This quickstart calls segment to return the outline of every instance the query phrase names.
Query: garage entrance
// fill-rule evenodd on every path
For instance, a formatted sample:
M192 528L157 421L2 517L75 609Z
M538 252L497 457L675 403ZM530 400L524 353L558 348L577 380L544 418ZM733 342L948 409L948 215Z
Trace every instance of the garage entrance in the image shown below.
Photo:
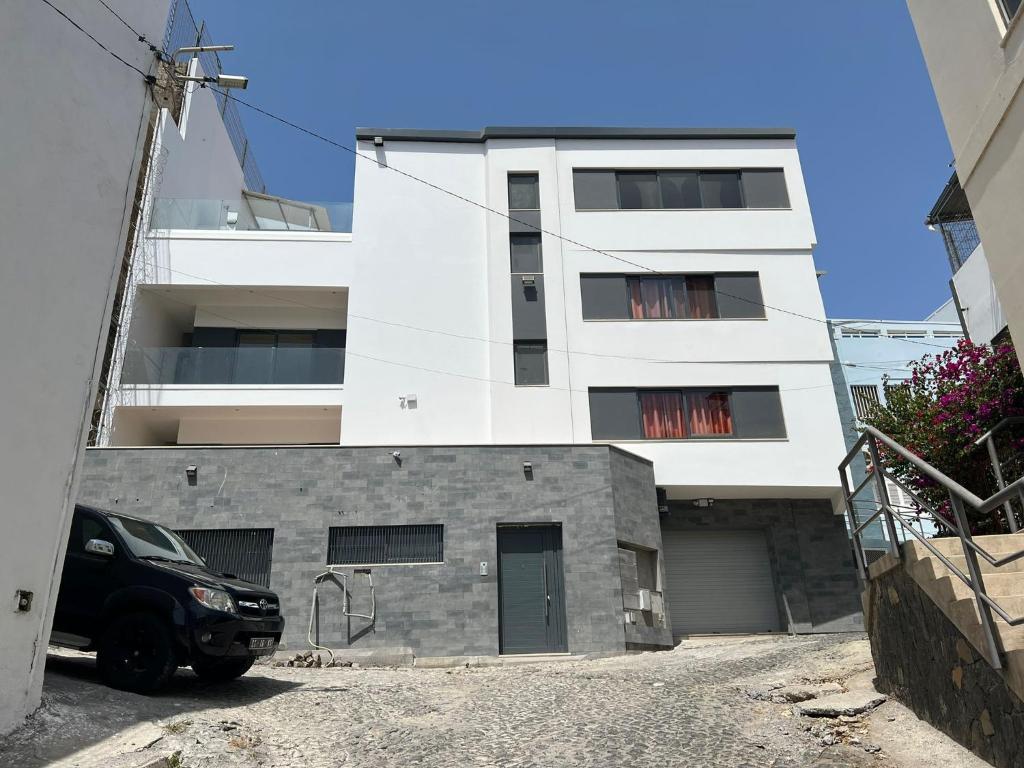
M662 530L666 579L666 594L674 638L691 634L771 632L780 630L775 589L765 532L758 530Z

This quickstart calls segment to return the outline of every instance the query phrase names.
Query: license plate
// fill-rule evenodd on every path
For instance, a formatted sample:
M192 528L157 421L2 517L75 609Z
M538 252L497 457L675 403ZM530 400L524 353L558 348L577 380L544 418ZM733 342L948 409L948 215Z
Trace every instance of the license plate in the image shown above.
M263 652L272 652L276 645L275 639L271 637L263 637L261 638L251 638L248 646L250 651Z

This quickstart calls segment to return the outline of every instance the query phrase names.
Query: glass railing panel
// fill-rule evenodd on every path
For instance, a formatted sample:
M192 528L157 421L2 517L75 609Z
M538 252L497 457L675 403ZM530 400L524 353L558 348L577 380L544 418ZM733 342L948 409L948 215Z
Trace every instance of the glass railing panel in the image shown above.
M273 347L167 347L131 349L125 354L121 380L124 385L286 385L343 384L345 348Z
M149 228L157 230L280 231L307 232L311 231L352 232L353 202L300 202L248 196L244 199L210 199L158 198L154 200Z

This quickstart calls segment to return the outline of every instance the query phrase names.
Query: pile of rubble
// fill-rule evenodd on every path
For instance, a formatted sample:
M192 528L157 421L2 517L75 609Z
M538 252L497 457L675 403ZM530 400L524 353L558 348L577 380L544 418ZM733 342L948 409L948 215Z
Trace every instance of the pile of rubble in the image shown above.
M786 684L780 682L747 691L749 697L756 700L793 706L787 716L800 718L799 727L815 737L822 746L842 744L860 748L869 753L878 753L882 748L864 740L869 728L864 718L873 710L887 700L886 696L871 690L861 690L849 691L837 682Z
M315 654L311 651L306 651L303 653L299 653L286 661L275 661L272 666L279 667L329 668L352 667L354 662L348 661L334 660L324 663L321 654Z

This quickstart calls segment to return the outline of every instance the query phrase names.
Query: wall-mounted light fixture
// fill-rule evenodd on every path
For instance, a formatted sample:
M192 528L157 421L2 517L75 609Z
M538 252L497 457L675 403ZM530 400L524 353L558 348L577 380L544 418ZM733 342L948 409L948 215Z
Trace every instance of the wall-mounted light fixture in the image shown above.
M176 65L178 56L184 53L196 54L206 52L221 52L234 50L234 45L207 45L177 48L171 56L171 74L176 81L183 82L215 83L223 88L246 89L248 84L248 78L243 76L220 74L216 76L203 75L189 76L178 73Z
M379 147L384 145L384 137L380 136L373 137L373 142L374 146L378 146Z
M521 276L522 285L525 287L531 287L536 285L536 279L535 275L528 275L525 274Z
M197 475L198 469L197 465L188 465L185 470L187 481L189 486L197 486Z
M715 499L711 498L698 498L693 500L693 506L701 508L709 508L714 505Z
M532 462L526 461L522 464L525 479L530 480L534 480L534 475Z

